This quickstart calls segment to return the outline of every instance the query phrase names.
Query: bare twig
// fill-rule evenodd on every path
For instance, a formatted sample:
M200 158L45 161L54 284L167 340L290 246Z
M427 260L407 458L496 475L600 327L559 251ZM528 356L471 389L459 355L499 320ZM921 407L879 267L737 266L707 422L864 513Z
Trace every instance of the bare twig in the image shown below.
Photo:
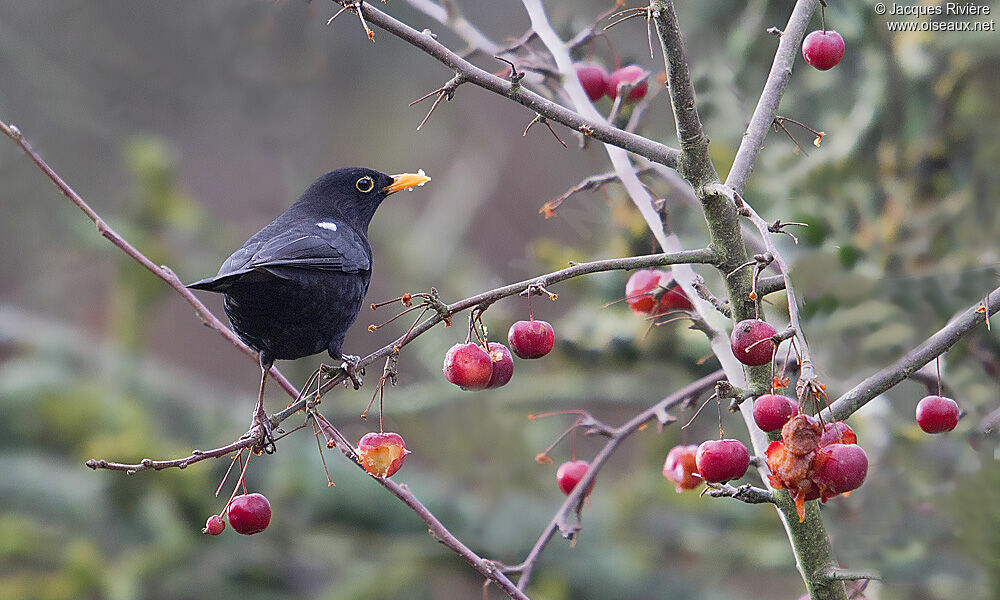
M556 216L555 211L563 202L575 194L596 189L608 184L618 181L618 175L614 172L608 172L586 177L559 196L547 202L539 209L539 213L545 215L545 218L550 218ZM637 169L636 174L640 176L645 175L653 171L652 167Z
M446 2L443 6L431 0L404 0L411 6L433 19L455 31L471 48L479 51L489 56L493 56L499 53L501 49L470 22L462 14L455 2Z
M164 265L156 265L109 226L45 161L35 150L16 127L0 121L0 130L19 146L38 168L57 186L61 193L75 205L96 225L98 233L146 269L164 281L179 294L194 308L196 314L206 326L215 331L256 362L259 356L238 338L233 331L218 319L183 283L174 272ZM275 366L268 373L284 390L294 397L298 393L295 388L280 372Z
M543 531L523 562L517 565L507 568L506 572L519 573L518 588L524 590L528 584L537 561L549 542L558 530L566 538L572 538L580 529L579 521L573 523L568 519L573 511L578 513L587 492L600 469L624 440L642 428L648 422L655 419L661 424L671 423L674 419L667 411L712 388L720 381L725 379L724 371L720 370L697 380L678 390L637 415L613 431L608 441L591 461L588 470L565 500Z
M832 403L829 409L823 411L821 415L824 420L844 420L868 402L905 379L946 351L978 325L984 325L984 315L977 309L982 305L978 303L954 316L949 323L899 360L862 381ZM988 315L993 316L1000 308L1000 287L989 293L990 301L987 307Z
M460 75L457 75L441 87L409 103L411 107L436 94L437 96L428 112L424 118L416 128L418 132L429 119L442 100L452 100L457 89L464 81Z
M564 125L587 136L641 155L667 166L675 166L679 152L665 145L611 126L599 119L589 118L562 106L527 89L522 85L516 84L487 72L475 66L439 42L428 32L420 32L371 5L366 3L361 5L361 12L369 23L390 33L418 48L445 65L468 82L508 98L533 110L546 118Z
M793 65L810 20L818 6L818 0L798 0L786 25L779 38L779 44L767 80L725 183L740 194L744 191L757 157L777 113L778 107L786 85L791 75Z
M743 484L738 487L725 483L707 483L705 495L716 498L725 497L729 497L750 504L761 504L768 503L772 504L775 502L773 492L763 489L754 487L749 484Z

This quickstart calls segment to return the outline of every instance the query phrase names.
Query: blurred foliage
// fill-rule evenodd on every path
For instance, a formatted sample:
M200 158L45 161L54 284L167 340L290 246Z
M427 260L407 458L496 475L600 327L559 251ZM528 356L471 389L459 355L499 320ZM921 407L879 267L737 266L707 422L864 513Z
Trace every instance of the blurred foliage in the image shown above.
M439 66L381 32L372 48L348 18L326 27L331 7L316 2L135 4L36 2L0 4L0 115L17 123L56 168L133 244L189 281L211 273L228 252L282 209L314 176L335 165L368 164L391 172L425 167L435 184L381 210L370 232L377 259L371 301L436 286L449 301L579 260L649 252L654 247L644 225L616 185L571 198L546 222L536 209L583 177L608 168L600 147L564 151L540 129L520 138L526 111L466 87L417 134L418 114L403 107L448 76ZM10 145L0 145L3 213L0 240L0 409L0 599L258 598L363 599L480 597L480 578L429 537L419 519L341 458L327 455L336 487L328 488L315 445L303 431L282 441L277 455L253 459L247 483L270 498L275 519L263 535L204 537L198 531L225 500L213 495L229 461L134 476L85 469L86 458L170 457L228 442L245 428L253 394L253 364L205 329L163 284L102 241ZM779 245L791 260L813 355L833 396L908 350L997 284L998 255L1000 39L997 34L889 33L869 3L831 3L825 16L848 42L844 63L823 74L798 61L780 113L828 133L818 149L807 132L790 127L802 150L781 133L770 135L745 197L766 217L808 223ZM528 413L582 407L614 425L714 367L705 337L677 322L653 327L620 302L626 274L614 272L563 283L556 304L536 297L530 308L558 330L557 352L541 361L517 361L513 383L487 395L459 393L440 378L440 358L465 328L435 329L405 351L398 386L386 392L386 426L403 434L414 453L398 476L470 547L490 558L517 564L563 499L554 484L554 467L571 454L568 442L554 450L555 465L537 465L533 458L570 423L564 415L528 422ZM844 565L879 569L888 581L868 588L869 599L994 599L1000 592L1000 471L996 436L978 433L980 421L997 407L1000 336L981 327L941 360L945 381L967 414L953 434L928 437L915 426L912 413L924 387L906 381L851 419L872 464L866 485L824 508L837 556ZM715 411L708 407L690 429L646 430L624 445L601 473L575 547L555 539L542 558L531 589L533 598L797 598L802 588L786 538L771 508L676 494L659 473L667 449L716 435ZM731 162L773 56L775 39L762 30L786 22L789 3L752 0L744 4L679 3L701 110L721 172ZM608 64L630 57L653 70L640 20L615 28L580 56ZM705 243L702 214L669 181L645 178L666 204L670 225L691 248ZM519 35L528 23L517 3L466 3L465 15L497 40ZM367 394L329 395L323 411L355 438L374 425L357 419ZM546 3L564 36L588 24L609 2L551 2ZM366 353L400 334L405 325L368 335L363 326L390 314L388 308L361 316L347 348ZM663 96L647 110L640 132L671 143L674 128ZM496 339L529 308L516 297L492 307L485 318ZM385 8L419 29L428 25L455 49L463 44L400 1ZM316 359L282 366L301 382ZM782 322L784 294L770 297L769 318ZM727 434L747 437L738 418L723 414ZM601 441L580 437L578 456L592 456ZM720 290L718 276L705 269L709 285Z

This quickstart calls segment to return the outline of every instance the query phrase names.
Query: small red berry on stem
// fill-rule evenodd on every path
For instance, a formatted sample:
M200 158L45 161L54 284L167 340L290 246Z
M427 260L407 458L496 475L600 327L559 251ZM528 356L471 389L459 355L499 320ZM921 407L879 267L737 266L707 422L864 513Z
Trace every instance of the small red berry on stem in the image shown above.
M513 376L513 362L510 350L502 344L495 342L488 343L489 350L489 354L492 364L492 375L485 389L491 389L501 387L507 384Z
M565 495L569 495L585 475L590 466L588 462L583 460L566 461L558 467L556 477L558 485ZM585 492L584 497L589 496L595 483L592 481Z
M752 413L755 422L760 429L766 432L772 432L780 429L794 416L798 413L798 404L790 397L774 394L765 394L758 397L754 403Z
M207 520L206 525L202 532L206 534L216 536L222 533L226 527L225 522L220 515L211 515Z
M548 354L554 346L554 331L551 325L546 321L534 320L525 321L521 320L514 323L508 331L508 341L514 354L523 359L533 359L542 357Z
M818 70L829 70L838 64L844 56L845 50L845 44L841 35L833 30L816 30L806 36L802 45L802 53L806 62Z
M740 478L745 474L749 466L749 452L743 443L736 439L707 440L699 446L696 455L696 463L699 475L707 482L718 483Z
M777 334L776 329L768 323L759 319L747 319L736 324L731 335L731 347L734 354L739 361L748 366L760 366L771 362L775 349L775 343L769 339Z
M227 509L227 517L230 524L237 533L248 535L256 534L266 529L271 519L271 510L269 502L266 497L258 493L253 493L235 496L231 501Z
M698 445L680 445L674 447L668 453L662 471L665 478L674 483L677 493L697 488L703 481L697 474L696 454L698 449Z
M389 477L396 473L403 464L406 456L409 452L406 448L403 438L398 433L388 432L370 432L359 439L357 451L360 463L369 474L382 478Z
M648 71L637 65L629 65L612 72L609 77L606 90L606 94L613 100L617 97L619 84L624 83L633 84L648 76ZM648 90L648 82L644 80L634 87L627 97L622 99L622 103L632 103L637 102L645 96Z
M588 98L592 101L600 100L605 94L608 83L608 73L601 65L593 63L578 63L576 66L576 72L582 86L587 94Z
M933 434L951 431L956 427L961 412L955 400L938 395L929 395L920 400L916 408L916 419L919 426L924 432Z
M481 390L487 387L492 377L493 371L493 365L489 354L480 346L471 342L461 344L456 344L450 348L445 357L443 365L443 372L448 381L461 387L466 390Z

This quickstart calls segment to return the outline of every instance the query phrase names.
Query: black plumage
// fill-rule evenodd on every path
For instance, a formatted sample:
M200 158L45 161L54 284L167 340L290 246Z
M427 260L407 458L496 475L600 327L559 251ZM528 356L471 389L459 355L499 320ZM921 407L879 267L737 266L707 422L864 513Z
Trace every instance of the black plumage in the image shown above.
M341 361L357 386L356 357L342 354L344 336L361 311L372 273L373 253L367 238L368 227L378 207L388 194L423 184L430 179L421 173L391 176L366 168L344 168L327 173L318 179L281 215L254 235L225 261L216 276L190 284L188 288L223 293L225 310L238 337L260 354L262 376L254 422L265 426L271 449L270 426L262 407L263 389L267 371L276 359L294 359L326 351L336 360Z

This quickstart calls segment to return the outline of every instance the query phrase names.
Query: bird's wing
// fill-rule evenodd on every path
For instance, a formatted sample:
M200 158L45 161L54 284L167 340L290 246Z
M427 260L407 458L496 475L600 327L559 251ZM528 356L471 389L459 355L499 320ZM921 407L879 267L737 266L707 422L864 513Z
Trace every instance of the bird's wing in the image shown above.
M370 270L371 262L364 240L349 227L334 227L329 222L326 227L316 227L312 230L293 229L265 239L251 240L226 260L215 277L192 284L187 287L215 291L222 291L237 280L250 281L257 277L274 276L284 278L292 277L295 269L323 270L353 273Z

